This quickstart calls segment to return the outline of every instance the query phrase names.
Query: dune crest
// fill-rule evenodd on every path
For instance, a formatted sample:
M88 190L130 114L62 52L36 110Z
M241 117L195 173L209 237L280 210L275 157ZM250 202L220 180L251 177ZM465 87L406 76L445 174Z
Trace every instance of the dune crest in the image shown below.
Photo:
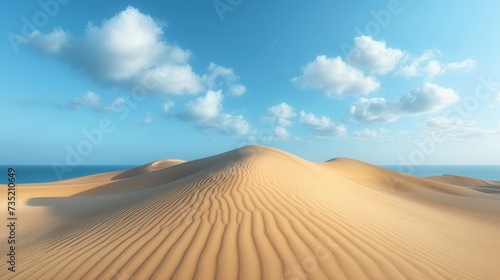
M500 279L500 243L497 236L500 231L500 196L475 190L468 183L461 185L453 180L425 179L400 174L361 162L347 159L337 159L324 163L313 163L276 149L258 146L249 146L218 155L188 162L177 160L159 161L126 171L54 184L26 185L19 187L23 205L19 211L23 228L20 236L18 273L9 274L4 270L0 271L0 279L49 279Z

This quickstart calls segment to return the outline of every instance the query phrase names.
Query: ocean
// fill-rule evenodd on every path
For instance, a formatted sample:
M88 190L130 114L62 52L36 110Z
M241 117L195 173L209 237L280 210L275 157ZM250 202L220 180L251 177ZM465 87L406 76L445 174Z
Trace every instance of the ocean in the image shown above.
M17 183L36 183L57 181L61 179L68 179L107 172L123 170L135 167L137 165L83 165L71 168L71 172L64 172L60 179L52 165L25 165L11 166L0 165L0 184L7 184L7 171L10 166L16 169L16 179ZM468 166L462 165L432 165L412 166L384 165L380 167L420 177L437 176L445 174L449 174L491 180L500 181L500 166L487 165L489 166L477 165Z
M9 165L11 166L0 165L0 184L7 184L7 171L10 166L16 169L16 181L18 184L27 183L35 183L50 182L74 178L84 176L128 169L131 168L136 167L136 165L82 165L73 167L69 167L69 169L60 169L56 170L50 165Z

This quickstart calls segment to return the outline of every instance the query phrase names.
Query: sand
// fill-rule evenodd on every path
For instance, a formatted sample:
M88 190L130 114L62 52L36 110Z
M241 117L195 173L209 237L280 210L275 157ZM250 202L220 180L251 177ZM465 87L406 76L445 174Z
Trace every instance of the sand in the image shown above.
M122 172L114 172L52 183L18 186L18 201L17 264L15 273L7 271L5 262L6 230L2 230L2 255L0 279L407 279L500 279L500 206L499 183L453 176L418 178L393 172L365 163L348 159L336 159L323 163L313 163L276 149L257 146L249 146L211 157L193 161L164 160ZM2 205L1 220L7 220Z

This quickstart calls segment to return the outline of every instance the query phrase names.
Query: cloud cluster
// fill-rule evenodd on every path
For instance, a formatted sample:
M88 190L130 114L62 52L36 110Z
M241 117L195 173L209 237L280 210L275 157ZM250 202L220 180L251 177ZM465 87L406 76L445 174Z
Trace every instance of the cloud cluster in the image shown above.
M404 52L398 49L388 48L385 41L376 41L369 36L362 36L354 38L354 48L348 53L348 61L352 64L357 66L364 70L378 74L384 74L394 69L397 64L401 61L405 54Z
M123 11L97 26L91 23L86 28L82 37L75 37L59 28L48 34L43 34L38 31L33 32L28 39L31 46L47 55L56 57L76 68L100 83L124 86L131 89L141 86L150 91L168 94L195 94L215 86L217 80L227 79L234 95L242 95L246 90L244 86L237 83L238 78L231 69L211 64L208 69L207 74L201 75L195 73L189 63L191 55L190 51L168 42L163 39L162 25L151 17L142 13L135 8L129 6Z
M263 120L274 125L273 135L268 137L268 141L281 140L288 139L291 135L287 130L287 128L293 125L292 119L296 116L296 114L291 106L284 102L283 103L269 107L266 115L262 117Z
M350 113L353 121L358 122L387 122L394 121L404 116L429 114L439 111L453 104L459 100L458 95L451 88L444 88L429 82L420 87L400 97L399 101L392 103L386 101L383 97L367 98L359 98L350 108Z
M214 130L229 135L247 135L251 134L250 125L241 115L234 115L222 112L223 107L222 105L223 95L221 90L216 91L208 91L205 96L199 97L187 104L185 110L178 115L182 119L189 121L193 121L200 128L204 130Z
M500 135L500 130L494 130L484 129L477 126L477 122L472 120L453 119L445 117L433 117L426 121L423 127L422 134L425 135L431 135L439 132L441 138L445 137L444 138L451 141L455 141L477 139L488 138L496 135Z
M207 88L228 88L231 95L236 96L242 96L246 92L246 88L244 85L237 83L239 77L235 74L233 69L221 66L211 62L207 70L207 73L202 76L202 80Z
M442 63L434 58L440 55L439 51L426 50L423 55L413 58L407 51L388 47L385 41L377 41L369 36L354 37L354 46L347 56L346 61L339 56L330 58L325 55L318 55L314 61L309 62L303 67L301 75L293 78L292 83L305 89L312 89L323 90L328 97L339 97L349 94L368 94L379 89L381 85L377 77L386 73L394 72L401 76L411 77L418 76L424 76L429 79L453 71L469 71L474 69L476 64L475 60L468 58L461 61L446 63Z
M222 108L222 103L223 96L221 90L217 91L210 91L204 96L196 98L194 101L189 102L186 106L186 110L181 115L183 119L192 120L198 121L203 120L213 119L219 115Z
M385 41L376 41L369 36L359 36L354 39L355 46L348 54L346 62L340 57L329 58L323 54L316 57L315 61L309 62L302 70L301 76L295 77L292 80L295 84L305 89L315 89L324 90L329 97L340 96L347 94L367 94L377 90L380 86L380 82L372 75L365 75L364 71L373 74L384 74L393 70L406 54L403 51L387 47Z
M444 74L449 72L462 70L463 71L470 71L474 69L476 65L476 61L470 58L468 58L458 62L442 63L433 58L442 54L439 51L425 50L423 54L420 56L409 60L406 64L402 65L400 69L398 69L397 74L408 77L424 76L430 80L436 76Z
M349 94L356 93L367 94L378 89L380 85L378 81L374 78L365 76L362 71L346 63L339 57L329 58L324 55L321 55L316 57L315 61L309 63L303 68L301 76L295 77L292 80L295 84L305 89L315 89L324 90L329 97L340 96L344 94Z
M312 113L307 113L301 110L300 115L300 124L304 126L309 128L312 134L313 135L320 138L327 137L345 136L347 132L347 127L343 124L337 123L333 121L328 117L325 116L317 117Z

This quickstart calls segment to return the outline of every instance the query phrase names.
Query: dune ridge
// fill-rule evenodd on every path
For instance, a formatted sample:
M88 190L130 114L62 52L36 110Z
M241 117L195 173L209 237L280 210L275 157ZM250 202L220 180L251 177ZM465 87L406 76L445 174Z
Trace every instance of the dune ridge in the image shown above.
M483 185L496 190L496 182L438 178L418 178L393 172L365 163L348 159L336 159L323 163L313 163L276 149L258 146L249 146L218 155L193 161L170 160L160 161L133 169L54 183L19 186L20 209L19 260L18 272L9 274L5 268L0 271L0 279L500 279L500 243L497 239L500 231L500 195L475 190Z

